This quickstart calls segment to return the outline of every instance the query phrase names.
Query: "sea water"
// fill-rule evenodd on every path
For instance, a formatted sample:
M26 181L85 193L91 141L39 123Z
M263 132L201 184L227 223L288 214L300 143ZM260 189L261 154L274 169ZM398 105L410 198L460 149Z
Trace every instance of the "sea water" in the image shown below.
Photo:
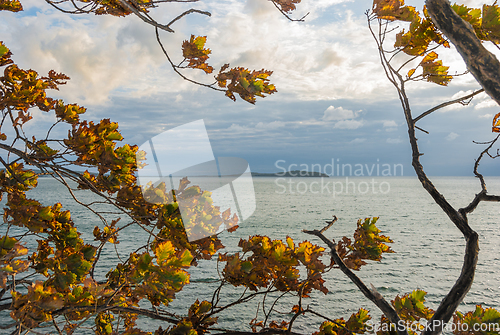
M390 245L395 253L385 255L381 262L370 262L355 274L369 287L372 283L388 301L416 289L426 290L426 305L435 309L454 283L460 273L464 255L465 243L463 236L426 192L415 177L390 177L280 178L258 177L253 179L257 206L255 211L234 233L224 232L219 235L226 248L220 252L237 253L239 240L254 235L267 235L274 239L284 239L289 235L296 243L305 240L324 246L318 238L302 233L304 229L320 229L335 215L339 220L324 234L331 239L338 240L343 236L352 237L358 219L378 216L377 226L395 242ZM469 311L478 303L486 307L500 308L500 255L499 204L483 202L469 217L470 226L479 234L480 251L479 260L473 286L458 310ZM337 268L323 275L329 293L313 292L310 297L303 300L303 304L330 318L348 317L362 307L368 309L376 323L382 314ZM248 303L236 305L219 314L219 328L249 330L248 323L254 318L264 320L263 309L266 313L273 308L270 319L290 321L292 305L297 304L297 297L288 293L273 307L275 294L257 296ZM102 228L103 224L98 217L74 201L71 194L59 183L51 178L39 178L39 187L29 192L29 196L38 199L46 206L61 202L64 209L72 210L72 218L85 241L94 244L92 232L96 225ZM185 315L189 306L198 299L211 301L219 279L216 257L209 261L200 261L199 266L190 268L191 281L165 309L179 315ZM148 234L136 224L119 233L120 244L106 246L96 269L96 280L103 280L107 271L147 242ZM480 190L479 180L472 177L437 177L431 178L438 189L456 208L465 207ZM307 313L295 322L294 331L305 333L317 331L321 320ZM220 295L220 306L230 303L243 295L244 287L223 286ZM141 329L152 331L162 325L165 330L169 325L158 321L141 318L138 323ZM489 193L500 194L500 177L491 177L487 180ZM84 202L99 200L89 191L75 191L74 195ZM11 322L6 310L0 313L0 326ZM35 237L26 240L31 254L36 246ZM106 211L117 211L103 204L96 206ZM119 213L109 213L107 217L120 217ZM0 227L0 236L5 233L5 225ZM323 261L329 265L330 257L324 256ZM128 223L125 218L118 226ZM140 306L148 309L148 303Z

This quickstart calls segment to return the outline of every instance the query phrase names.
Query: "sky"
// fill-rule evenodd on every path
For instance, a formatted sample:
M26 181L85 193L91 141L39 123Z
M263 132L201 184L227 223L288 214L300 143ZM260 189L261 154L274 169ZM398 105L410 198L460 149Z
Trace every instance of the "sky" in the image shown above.
M86 118L95 121L105 118L118 122L126 143L140 145L162 132L193 121L204 119L215 157L238 157L246 159L254 172L277 172L283 168L300 169L324 168L331 164L361 164L366 167L402 164L405 177L414 175L411 166L411 155L403 113L395 90L386 78L379 61L375 42L368 29L365 12L372 4L367 0L303 0L292 17L298 18L309 12L304 22L290 22L267 0L211 0L185 4L165 3L150 13L157 21L166 23L187 9L194 8L211 12L211 17L197 14L188 15L172 25L175 33L161 32L162 41L175 63L182 60L181 45L191 34L207 36L207 46L212 52L209 62L217 71L224 63L259 70L272 70L271 82L276 85L278 92L252 105L239 99L234 103L222 93L189 83L174 73L156 41L154 29L134 16L121 18L90 15L69 15L55 10L43 1L23 1L24 13L0 13L1 40L12 50L14 61L24 68L31 68L43 75L52 69L66 74L72 79L51 96L87 107ZM425 171L430 175L472 175L473 164L483 147L472 142L492 140L491 121L500 108L484 93L475 97L468 106L454 105L434 113L418 123L430 134L417 133ZM480 88L471 75L458 76L447 88L424 82L408 83L407 90L415 116L443 102L457 98ZM34 111L34 121L25 128L28 133L41 134L56 120L53 115ZM452 48L439 53L452 73L461 73L466 69L460 55ZM205 83L213 83L213 77L197 69L183 72L186 76ZM486 175L498 175L497 163L490 160L480 166ZM68 128L58 127L52 134L64 136ZM421 9L423 2L411 1L411 5ZM391 47L392 36L388 36L387 48ZM475 1L465 2L470 6L479 6Z

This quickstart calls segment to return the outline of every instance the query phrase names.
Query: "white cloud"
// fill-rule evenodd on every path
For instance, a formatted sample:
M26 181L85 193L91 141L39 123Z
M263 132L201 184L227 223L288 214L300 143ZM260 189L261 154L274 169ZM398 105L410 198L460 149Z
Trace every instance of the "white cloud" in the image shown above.
M182 60L181 43L192 34L207 36L207 47L212 50L209 61L216 71L225 63L255 69L266 69L274 71L270 79L277 87L276 99L323 100L363 95L365 99L382 99L393 96L379 62L374 41L369 33L364 16L344 9L337 11L332 19L324 19L325 12L337 4L352 0L322 0L300 3L296 14L311 12L304 23L290 22L279 13L269 0L248 0L244 2L237 0L209 0L198 4L195 8L211 11L211 18L194 13L174 23L175 34L161 33L162 41L173 62L177 63ZM73 16L51 10L49 6L30 0L24 3L28 13L33 7L44 8L41 13L26 16L21 19L13 16L2 16L0 27L5 33L2 39L15 53L15 59L23 58L23 62L43 73L53 68L69 75L72 79L61 93L67 101L85 104L100 104L109 100L110 96L147 97L165 92L184 92L204 89L182 80L169 67L150 26L133 16L118 18L106 16ZM163 24L190 7L191 3L164 3L151 13ZM185 75L209 84L213 78L198 70L186 70Z
M322 118L322 120L326 121L339 120L353 119L356 115L355 114L352 110L345 109L342 107L335 107L331 105L326 109Z
M495 116L492 114L486 114L482 115L479 115L479 118L492 118Z
M285 122L279 121L272 121L274 122L266 123L260 122L254 127L258 129L264 129L262 130L269 129L275 129L280 128L285 126Z
M248 127L242 126L238 124L234 124L234 123L227 129L231 131L231 132L235 132L239 133L243 132L247 132L251 129Z
M455 104L450 105L440 109L437 111L444 113L457 110L463 109L469 107L469 105L464 105L459 103L455 103Z
M399 138L387 138L386 142L390 144L398 144L404 142Z
M337 129L356 129L362 126L363 125L363 121L351 120L343 120L335 123L334 128Z
M383 122L383 127L385 128L392 127L396 127L398 126L396 122L393 120L387 120Z
M485 108L498 107L498 105L495 101L488 97L488 98L482 101L475 105L474 109L481 109Z
M334 17L328 20L314 20L316 14L324 14L324 6L334 6L337 1L307 2L307 11L311 12L304 23L291 22L283 18L268 0L249 0L243 7L240 1L228 0L223 2L210 0L207 5L214 15L207 21L208 31L200 30L200 34L208 35L207 43L213 52L212 58L215 63L231 62L231 66L243 66L256 69L266 68L274 71L271 81L276 84L280 97L304 100L330 100L338 98L346 98L362 94L367 99L379 99L393 94L388 92L389 85L377 56L376 46L366 26L366 18L362 15L356 15L345 9L338 11ZM304 2L298 5L299 11L306 10Z
M349 143L354 144L364 143L366 140L366 138L355 138L355 139L349 142Z
M468 95L474 92L472 90L468 90L466 91L460 90L451 96L450 100L454 100Z
M451 132L446 136L446 140L448 141L452 141L454 140L458 137L460 136L457 133Z
M72 79L60 88L60 92L50 92L51 96L61 97L70 102L76 102L87 105L105 103L118 89L129 97L138 92L147 95L158 91L158 69L165 64L165 58L153 37L150 27L132 17L125 19L108 16L76 16L46 9L31 16L21 18L6 16L0 20L0 27L5 33L3 40L13 53L13 59L22 67L33 68L42 76L52 69L64 73ZM178 90L181 86L170 85L169 91L174 88ZM171 81L178 80L173 76L169 76ZM7 25L11 29L2 29Z

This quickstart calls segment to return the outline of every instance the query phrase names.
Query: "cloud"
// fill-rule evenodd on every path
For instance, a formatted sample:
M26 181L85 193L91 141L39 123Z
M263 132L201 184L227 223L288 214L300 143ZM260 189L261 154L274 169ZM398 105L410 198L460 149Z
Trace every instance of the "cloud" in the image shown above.
M238 124L234 124L234 122L228 129L229 131L238 133L249 132L251 129L248 127L242 126Z
M448 141L452 141L454 140L458 137L460 136L457 133L451 132L446 136L446 140Z
M207 8L213 14L205 26L200 26L199 33L208 36L207 44L212 51L211 59L213 63L231 63L231 66L243 66L252 69L264 68L274 71L271 80L276 86L280 94L276 99L315 100L329 100L337 98L348 98L356 94L364 94L367 99L378 99L389 96L389 83L378 60L376 46L366 26L365 16L356 14L344 8L340 9L334 4L342 1L332 0L305 2L298 5L298 11L293 17L301 11L310 12L305 24L297 24L284 19L268 0L250 0L246 2L234 0L208 1ZM330 12L329 7L336 10L333 18Z
M337 121L334 126L335 129L357 129L363 125L363 121L354 120L358 113L348 109L344 109L343 107L335 107L331 104L324 112L322 119L324 121Z
M396 127L398 126L396 122L393 120L387 120L383 122L383 127L385 128L392 127Z
M338 4L349 0L321 0L298 4L297 14L310 12L305 25L287 21L268 0L209 0L197 5L199 9L211 11L212 17L195 14L183 18L174 24L175 34L161 33L162 41L174 64L182 61L181 45L191 34L207 36L207 47L212 50L209 61L216 71L225 63L257 70L264 68L275 72L270 78L279 91L274 99L311 101L349 98L360 93L367 99L382 99L391 95L388 82L379 63L375 44L369 33L364 15L356 15ZM26 14L22 19L8 15L0 24L0 29L5 32L4 42L13 49L16 59L23 58L24 63L43 74L52 69L66 73L72 79L59 95L70 102L79 102L86 105L107 103L113 97L120 96L145 98L167 92L184 93L203 89L180 79L169 66L149 26L132 15L126 18L118 18L107 16L73 16L58 12L30 0L25 4ZM191 3L164 3L152 13L163 23L192 7ZM209 84L213 78L198 70L184 70L182 74ZM334 8L335 12L333 19L329 14Z
M486 114L482 115L479 115L479 118L492 118L495 116L492 114Z
M490 98L489 98L480 102L474 106L474 109L481 109L485 108L498 107L498 105L495 101Z
M335 107L332 105L326 109L322 118L323 121L341 120L352 119L356 117L355 113L351 110L344 109L343 107Z
M386 142L390 144L398 144L404 142L399 138L387 138Z
M285 122L279 121L275 121L268 123L260 122L254 127L257 129L264 129L262 130L269 129L274 129L281 128L285 126Z
M356 129L362 126L363 125L363 121L351 120L343 120L335 123L334 128L337 129L352 129L350 130Z
M107 16L87 16L83 18L45 9L26 16L21 19L6 15L4 22L0 24L0 30L6 25L10 26L4 38L5 43L14 53L13 59L23 67L32 67L42 76L52 69L64 73L71 78L66 85L60 87L61 91L51 95L63 96L69 102L78 102L84 104L101 104L108 101L113 91L117 89L131 91L152 90L151 75L165 61L158 46L151 38L151 28L135 20L123 20L119 18Z
M349 143L354 144L364 143L366 140L366 138L355 138L355 139L349 142Z

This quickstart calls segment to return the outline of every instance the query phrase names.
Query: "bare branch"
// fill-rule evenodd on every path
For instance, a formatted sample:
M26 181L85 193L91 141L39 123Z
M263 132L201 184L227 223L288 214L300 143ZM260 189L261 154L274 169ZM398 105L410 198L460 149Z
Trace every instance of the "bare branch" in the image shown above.
M285 12L279 7L275 0L271 0L271 1L274 5L281 13L283 15L289 20L293 22L304 22L304 19L310 14L309 12L307 13L299 19L293 19Z
M415 123L424 117L434 112L435 111L450 105L457 103L466 104L470 103L470 101L466 102L464 102L464 100L471 99L476 95L480 93L484 92L484 89L480 89L478 90L465 96L461 97L457 99L446 102L434 107L423 113L414 119L413 120L414 124Z
M447 215L464 236L466 240L466 246L462 271L455 284L444 298L430 321L432 327L425 329L422 335L436 335L440 333L445 325L450 319L458 306L469 291L472 284L477 263L479 250L478 241L478 234L469 226L467 218L464 212L457 211L436 188L429 179L426 174L420 161L420 157L422 154L419 150L415 130L415 121L412 116L410 104L405 89L405 82L400 73L396 71L386 59L381 42L381 37L377 38L370 27L379 49L379 53L382 65L389 80L397 90L405 117L408 129L408 134L412 152L412 165L423 187ZM460 101L464 101L461 97Z
M333 260L338 265L340 269L358 288L363 294L379 308L392 323L397 324L399 323L400 319L397 313L391 305L376 291L371 290L348 268L339 256L337 252L337 244L325 237L322 233L327 229L323 228L322 230L303 230L304 233L316 236L326 243L330 249ZM407 329L399 329L399 326L397 330L399 335L408 335ZM337 221L335 216L332 222ZM332 225L330 222L328 227Z
M211 13L207 11L203 11L195 9L189 9L172 20L165 26L169 28L170 28L171 25L183 17L189 14L193 13L197 13L209 16L211 16ZM174 32L173 30L170 32Z
M177 66L173 63L168 54L161 41L158 28L156 28L156 33L157 41L159 44L163 52L167 58L167 59L171 65L173 70L182 78L187 81L195 84L198 85L213 89L213 90L225 92L226 90L218 88L213 86L213 84L211 85L201 83L186 77L182 73L178 71Z
M165 25L160 24L146 15L145 13L142 13L136 8L127 2L127 0L118 0L122 6L128 10L133 13L142 20L147 23L154 26L157 28L173 33L174 32L172 29Z

